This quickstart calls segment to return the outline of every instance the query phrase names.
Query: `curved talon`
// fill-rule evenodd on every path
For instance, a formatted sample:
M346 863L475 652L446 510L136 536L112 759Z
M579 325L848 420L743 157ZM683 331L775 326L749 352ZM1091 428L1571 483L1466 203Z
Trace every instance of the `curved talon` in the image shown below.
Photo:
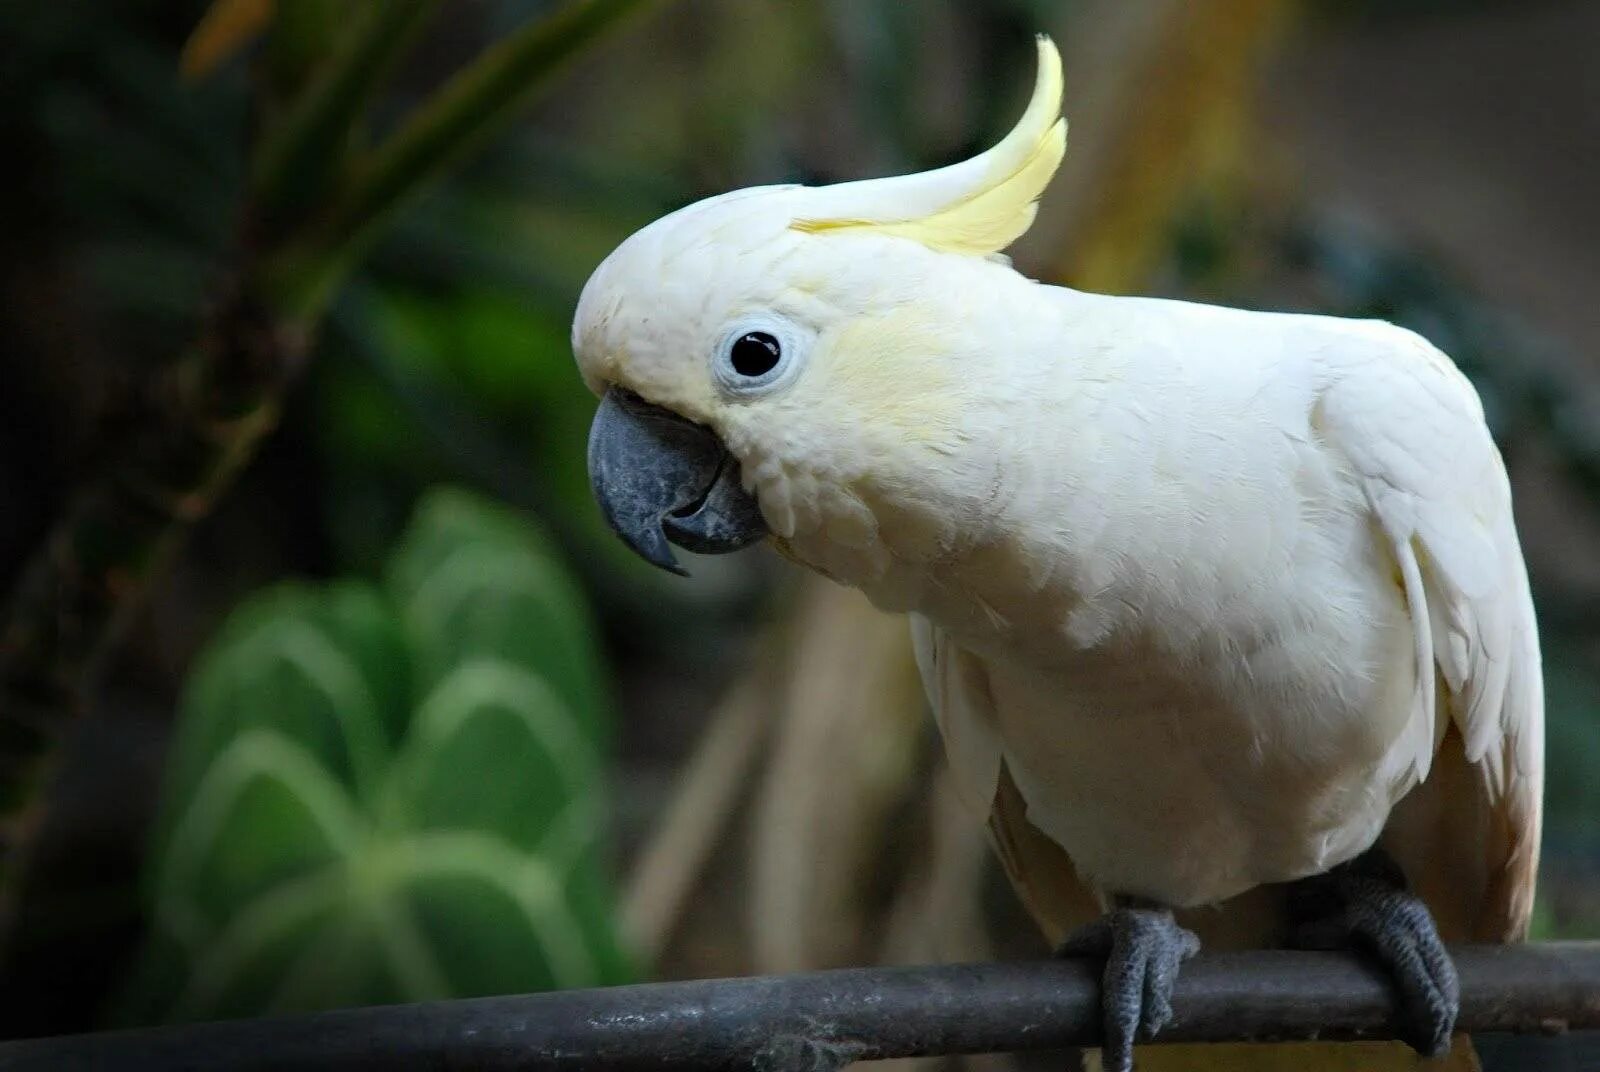
M1436 1057L1447 1054L1460 1003L1457 973L1425 904L1407 889L1402 873L1380 850L1375 849L1323 875L1303 880L1292 889L1290 908L1295 923L1290 942L1301 948L1356 947L1377 959L1396 987L1400 1006L1401 1039L1425 1056Z
M1199 940L1193 933L1177 925L1170 911L1164 909L1120 907L1075 931L1057 948L1057 956L1091 956L1104 958L1101 1000L1104 1020L1103 1063L1106 1072L1131 1072L1133 1042L1152 1040L1172 1016L1171 997L1181 963L1199 951Z

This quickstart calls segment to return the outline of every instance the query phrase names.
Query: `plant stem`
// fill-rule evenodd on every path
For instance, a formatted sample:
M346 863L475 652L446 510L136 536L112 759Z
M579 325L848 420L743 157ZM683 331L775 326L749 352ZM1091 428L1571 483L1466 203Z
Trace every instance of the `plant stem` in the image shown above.
M293 219L327 189L343 162L350 136L382 79L407 48L429 16L437 9L439 0L385 0L360 6L353 25L338 49L267 138L258 154L251 188L257 226L281 231L280 222Z
M465 155L499 130L571 58L626 17L644 9L652 0L575 0L547 17L537 19L490 49L453 77L392 135L358 164L352 177L319 226L266 267L264 286L293 314L302 315L322 307L338 278L407 200L421 193Z

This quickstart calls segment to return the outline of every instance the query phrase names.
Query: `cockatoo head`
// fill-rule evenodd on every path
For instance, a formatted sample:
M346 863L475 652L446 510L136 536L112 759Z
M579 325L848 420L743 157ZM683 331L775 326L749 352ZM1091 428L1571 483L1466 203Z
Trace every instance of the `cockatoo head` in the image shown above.
M1025 114L1004 141L972 159L927 173L822 187L780 186L747 189L709 198L664 217L630 237L598 267L583 290L573 325L573 346L583 377L602 399L589 439L589 468L595 493L608 522L633 549L657 566L680 572L668 542L702 554L732 551L772 533L785 540L820 531L845 544L866 539L877 524L868 483L906 482L914 459L949 455L960 438L964 350L977 348L963 322L963 306L1001 274L1018 280L999 253L1031 225L1038 197L1060 162L1065 143L1059 54L1047 38L1040 37L1037 84Z

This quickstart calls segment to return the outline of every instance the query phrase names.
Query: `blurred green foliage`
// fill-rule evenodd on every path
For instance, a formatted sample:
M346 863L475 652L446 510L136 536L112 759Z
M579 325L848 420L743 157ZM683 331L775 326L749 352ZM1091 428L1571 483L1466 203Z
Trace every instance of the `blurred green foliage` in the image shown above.
M388 525L370 525L371 513L391 514L411 498L416 482L464 474L501 495L543 507L542 513L562 519L564 539L594 552L609 567L631 577L634 565L614 548L590 502L584 454L593 399L572 369L566 320L509 292L489 287L440 290L394 284L369 286L345 298L334 330L339 355L318 378L319 432L333 478L350 491L329 501L331 533L345 562L370 562Z
M601 850L603 768L610 740L602 683L585 603L547 541L521 517L469 494L446 489L427 495L378 584L348 580L320 587L286 585L263 592L238 609L203 654L188 684L171 756L149 866L150 945L128 998L126 1016L135 1021L204 1018L614 983L629 974L612 925Z

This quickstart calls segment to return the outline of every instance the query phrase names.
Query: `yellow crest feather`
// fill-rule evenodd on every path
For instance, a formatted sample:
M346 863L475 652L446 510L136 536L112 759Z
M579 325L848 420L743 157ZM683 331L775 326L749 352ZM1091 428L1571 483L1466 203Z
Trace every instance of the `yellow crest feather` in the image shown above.
M846 184L817 191L837 203L859 198L864 209L886 206L891 212L867 211L845 217L796 219L790 226L807 233L861 230L910 238L937 250L982 256L1003 250L1028 230L1036 214L1036 203L1064 156L1067 124L1059 113L1063 84L1060 57L1050 38L1041 35L1038 39L1038 74L1029 106L1013 130L999 144L971 160L926 174ZM918 217L903 215L907 208L925 202L930 192L945 195Z

